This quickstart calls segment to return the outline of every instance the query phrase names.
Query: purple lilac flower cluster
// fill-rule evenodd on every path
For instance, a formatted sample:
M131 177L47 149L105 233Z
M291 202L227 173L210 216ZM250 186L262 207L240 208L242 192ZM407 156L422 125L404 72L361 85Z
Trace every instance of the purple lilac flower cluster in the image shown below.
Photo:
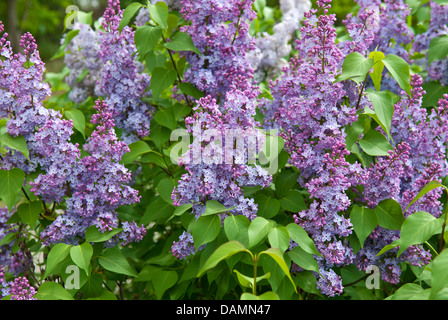
M448 35L448 7L445 5L439 5L434 1L430 1L429 4L431 9L430 14L430 19L427 31L423 33L416 35L413 49L418 52L425 52L429 47L432 40L438 37ZM428 69L428 80L438 80L444 86L448 85L448 59L446 58L440 60L434 61L429 65L427 65ZM425 64L427 64L427 59L425 59Z
M363 249L354 254L345 239L353 230L347 214L352 202L347 193L359 184L363 186L361 202L374 209L381 200L392 198L399 202L404 209L427 182L447 175L445 155L446 101L442 98L438 108L429 113L421 106L423 93L421 76L413 75L411 97L401 91L402 98L395 106L391 133L395 142L393 151L386 157L377 157L377 161L370 168L364 168L357 162L349 164L345 158L350 153L346 148L344 126L356 121L358 112L371 105L366 95L359 97L358 88L353 86L353 82L333 82L340 70L345 56L354 51L366 55L377 38L376 29L367 27L375 21L375 10L360 11L359 16L346 22L347 29L352 36L350 41L335 44L334 15L327 15L330 1L317 1L318 9L313 9L306 13L301 30L301 37L297 42L298 55L292 58L288 67L284 68L284 75L269 83L275 100L265 102L262 107L269 125L282 128L285 141L285 148L291 155L290 162L301 172L298 181L310 193L311 203L308 209L294 215L296 220L312 237L324 258L317 257L320 268L318 286L322 293L331 296L342 293L341 278L333 271L333 267L355 263L361 271L372 265L379 265L385 281L396 283L401 273L399 262L406 261L414 265L424 265L430 261L430 254L420 246L412 246L397 259L395 249L379 257L374 256L384 247L400 237L399 232L377 227L367 239ZM419 210L425 210L436 216L441 216L439 199L442 190L433 190L410 208L408 215ZM395 11L401 6L393 5Z
M377 163L367 170L369 184L365 187L363 195L367 205L373 208L384 199L395 199L404 209L408 206L421 189L430 181L439 181L448 174L448 164L446 160L446 131L448 127L448 94L439 101L439 106L430 111L422 107L422 97L425 92L421 86L424 80L418 75L413 75L411 81L411 96L403 94L403 98L396 104L392 124L391 135L397 145L389 158L380 158ZM358 252L355 262L360 270L364 270L370 265L376 265L380 267L382 279L392 283L398 283L401 272L398 262L407 262L418 267L427 264L431 261L431 254L420 245L411 246L398 259L396 255L398 248L393 249L378 257L375 256L383 247L398 239L400 235L399 231L387 230L378 226L367 239L363 249ZM440 189L434 189L422 197L406 211L406 217L417 211L426 211L438 218L442 213L442 206L439 200L442 192Z
M218 100L224 99L227 92L234 86L243 91L250 88L248 77L253 77L253 70L246 56L248 51L256 49L253 38L249 36L249 23L256 17L256 13L252 9L252 1L246 0L215 0L211 1L205 0L181 0L181 15L191 23L182 27L181 30L190 34L195 45L202 54L186 53L187 60L191 66L185 73L185 81L192 83L200 90L205 92Z
M15 278L13 282L11 282L10 286L9 293L11 296L11 300L38 300L35 296L37 292L35 288L30 285L27 278L23 277L17 277L19 278Z
M354 257L352 250L343 240L352 232L352 225L344 213L352 205L347 193L348 189L359 184L363 177L363 169L359 163L351 164L344 159L349 153L345 145L345 133L343 127L357 120L356 112L367 102L362 98L357 108L341 103L346 95L345 86L341 83L334 83L335 78L339 72L345 55L355 48L364 53L369 44L368 39L372 42L371 32L363 27L363 23L351 26L358 33L369 32L367 39L356 38L351 42L340 47L335 44L336 34L334 27L335 15L327 13L330 7L330 1L317 1L318 9L312 9L306 13L301 30L301 37L297 42L296 48L298 55L292 58L288 67L284 68L284 74L275 81L270 83L274 98L263 106L263 110L268 110L266 119L274 125L282 128L285 141L285 149L291 156L290 161L300 172L298 182L309 191L312 201L309 208L294 215L295 221L309 233L323 257L318 259L320 269L318 283L318 288L325 294L331 296L342 293L341 279L331 267L347 265L352 262ZM364 17L365 21L372 12ZM352 92L353 86L348 88Z
M135 59L137 51L134 41L134 37L135 31L126 25L120 33L119 26L123 12L120 8L119 0L108 0L108 5L103 16L103 27L104 31L100 31L100 45L99 58L103 66L96 90L96 95L104 98L109 107L113 110L115 122L118 128L123 129L122 139L128 144L136 141L148 135L150 131L150 123L153 112L153 107L148 103L142 101L142 97L148 96L149 91L146 91L150 83L150 76L143 72L143 65Z
M143 66L136 58L137 50L134 41L135 31L126 25L120 33L119 25L123 12L120 7L120 2L109 0L108 5L101 20L103 27L93 31L91 26L81 23L75 24L75 29L79 29L79 33L71 40L65 51L65 61L70 72L67 78L67 83L71 88L69 95L74 102L80 103L89 97L103 97L114 112L114 117L117 127L123 130L122 138L128 145L150 134L150 123L154 108L148 103L142 101L142 97L148 96L151 92L147 90L150 83L150 76L143 72Z
M90 155L81 159L79 145L69 142L73 131L72 120L64 120L59 112L43 107L43 100L50 95L50 88L43 80L44 65L41 60L33 37L28 33L22 36L21 44L24 54L13 54L5 33L0 41L2 59L0 64L2 96L4 100L0 107L2 117L9 118L6 127L9 134L13 136L24 136L29 152L29 160L20 152L7 150L1 161L1 168L5 171L17 166L28 174L40 170L38 177L30 183L32 187L31 191L45 202L61 202L66 200L67 208L41 235L47 244L65 241L74 243L76 236L83 237L86 228L94 224L103 231L117 226L118 221L115 211L118 206L139 202L137 191L125 185L130 181L130 173L119 162L123 154L129 150L126 144L118 140L114 130L113 112L102 102L97 102L96 108L99 112L92 117L92 122L99 125L83 147ZM124 230L119 236L124 243L141 239L145 231L132 223L124 225ZM3 32L3 24L0 28Z
M196 218L203 214L207 200L216 200L226 206L232 214L244 215L252 220L256 217L257 207L253 199L244 198L242 186L260 186L265 187L270 184L271 178L264 169L255 164L248 164L253 152L257 151L262 139L255 128L256 124L254 120L258 90L252 86L253 71L249 66L245 54L253 45L253 39L248 36L249 21L255 16L248 1L199 1L183 0L182 15L192 23L183 30L190 34L195 44L202 52L203 56L187 54L187 58L191 66L187 79L206 92L206 96L198 100L193 115L185 119L187 131L192 134L194 139L188 152L181 157L180 164L184 166L187 172L181 178L172 195L174 205L193 204L192 211ZM178 242L174 242L172 249L174 255L183 259L194 253L193 239L189 233L184 232ZM243 144L242 148L233 147L239 143ZM222 220L227 215L221 214Z
M91 122L97 125L96 129L87 140L84 149L89 155L82 158L77 164L73 173L67 181L70 197L66 200L67 208L64 214L57 217L55 221L40 234L46 244L59 242L76 243L78 237L83 237L86 229L94 224L101 232L109 231L118 227L117 208L124 205L129 205L140 201L138 192L127 185L131 179L131 173L119 162L124 153L129 152L129 148L124 142L119 141L114 130L114 125L113 113L105 101L97 100L94 107L98 112L92 116ZM125 244L133 240L141 240L146 231L143 226L139 227L133 222L123 224L124 230L119 236Z

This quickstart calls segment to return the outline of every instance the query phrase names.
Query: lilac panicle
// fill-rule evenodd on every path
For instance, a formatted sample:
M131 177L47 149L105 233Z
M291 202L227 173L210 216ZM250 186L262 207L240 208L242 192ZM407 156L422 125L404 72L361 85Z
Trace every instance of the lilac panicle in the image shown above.
M37 292L35 288L30 285L27 278L23 277L19 277L14 279L14 280L11 284L10 290L11 300L38 300L35 296Z
M57 217L55 221L40 234L46 244L59 242L76 243L78 237L83 237L86 229L94 224L101 232L109 231L119 226L116 210L120 206L133 204L140 201L137 191L127 185L131 179L131 173L119 162L124 153L129 152L129 147L122 141L118 140L114 128L113 113L105 101L97 100L94 107L98 112L92 116L91 122L97 125L95 130L85 143L84 148L90 155L83 157L77 164L75 172L67 182L72 195L66 200L67 208L65 213ZM140 240L145 233L144 226L138 227L133 224L125 223L121 239L126 243L133 239Z
M254 17L254 12L251 7L251 1L240 0L224 1L220 0L202 1L180 0L183 6L181 13L190 23L182 29L190 34L196 47L202 52L202 56L192 53L185 53L191 67L186 75L186 80L192 83L205 92L205 96L197 101L193 114L185 119L187 132L193 135L193 141L188 151L179 159L180 165L184 166L186 171L173 191L172 197L174 205L192 204L192 212L197 219L203 214L207 200L216 200L226 206L232 214L244 215L252 220L256 217L257 206L252 199L245 198L242 187L259 185L265 187L270 184L271 176L258 165L250 163L251 151L256 152L261 140L254 119L256 108L256 98L259 92L252 84L253 70L250 66L245 53L255 46L248 32L249 23ZM180 259L185 259L194 254L195 250L191 234L184 232L178 242L174 242L172 249L173 254ZM238 139L245 146L241 149L234 147ZM228 214L221 214L221 220Z
M248 57L252 67L255 71L255 77L257 81L261 81L265 78L272 79L280 75L282 69L288 64L284 57L289 56L292 49L290 42L292 41L295 32L299 29L300 21L303 17L305 12L311 8L311 2L308 0L281 0L279 3L282 14L281 21L274 26L272 35L266 32L256 35L256 49L249 52Z
M353 39L348 46L336 45L335 14L328 14L331 1L317 1L317 8L306 12L301 29L301 36L296 42L297 55L291 58L289 65L283 69L284 74L275 81L269 83L275 100L265 102L262 106L268 126L282 128L285 141L285 150L291 155L289 163L297 168L300 173L298 181L310 194L310 208L294 214L295 222L302 226L312 238L323 258L317 257L320 269L318 286L325 295L333 296L342 293L342 280L331 268L346 265L352 262L354 257L352 250L344 240L353 230L350 220L344 214L352 203L346 192L358 184L363 176L363 169L359 163L349 164L345 158L350 152L346 149L344 126L357 120L357 108L340 103L345 97L347 88L342 82L333 82L341 69L343 61L348 50L365 50L361 43L361 39ZM353 29L361 30L363 25L356 25Z
M150 83L150 76L143 72L143 65L135 59L135 55L137 51L134 41L134 37L135 31L126 25L121 32L118 27L124 11L120 9L119 1L108 0L108 6L103 16L103 25L104 31L100 31L100 45L99 58L103 66L96 90L96 95L103 97L111 110L113 110L115 122L118 128L123 129L122 139L129 144L138 140L146 136L150 133L150 122L153 112L153 107L148 103L142 101L142 98L148 95L146 91Z
M182 6L181 15L190 22L181 28L181 31L186 32L191 36L194 44L202 54L188 52L184 53L191 67L185 72L185 81L193 84L200 90L217 99L223 98L233 85L242 91L250 88L250 83L246 78L253 78L253 70L246 56L248 51L255 49L254 39L249 34L249 24L256 17L256 13L252 10L252 0L180 0Z
M135 31L127 25L121 32L118 28L123 12L118 1L109 0L108 5L101 19L102 23L102 29L93 30L89 25L79 23L74 26L80 31L70 42L66 48L65 59L70 72L67 78L67 83L71 88L69 95L74 102L80 103L89 97L103 97L114 112L114 119L117 127L123 130L122 138L128 145L150 134L150 123L154 109L150 104L142 101L142 98L151 94L147 89L150 83L150 76L143 72L143 66L137 59L137 51L134 41Z
M70 70L65 82L70 86L71 90L68 97L76 103L80 104L88 98L94 96L103 65L98 56L100 48L100 34L99 30L94 30L90 25L79 23L74 25L74 30L79 30L79 32L68 44L65 50L64 62ZM63 38L61 42L65 40Z

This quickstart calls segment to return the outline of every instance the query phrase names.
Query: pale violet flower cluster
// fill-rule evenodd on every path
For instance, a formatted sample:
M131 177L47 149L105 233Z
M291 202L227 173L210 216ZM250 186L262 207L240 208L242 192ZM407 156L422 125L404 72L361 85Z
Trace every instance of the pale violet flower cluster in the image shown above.
M76 23L73 30L79 30L78 34L69 42L65 50L64 62L70 70L65 82L70 86L69 98L73 101L79 104L86 100L89 97L94 97L98 81L103 65L98 58L98 53L100 49L100 35L99 30L95 30L89 25L81 23ZM61 40L64 41L65 37Z
M249 52L248 57L252 67L255 71L255 77L258 82L266 78L271 79L277 77L281 72L283 67L287 66L287 62L284 57L289 56L292 49L291 42L294 37L295 32L299 29L301 20L306 12L311 8L311 2L308 0L280 0L279 3L282 14L282 18L273 28L273 34L265 33L256 35L256 49Z
M75 25L75 29L79 29L79 33L71 40L66 49L65 60L70 71L66 81L71 88L69 95L74 102L80 103L89 97L103 97L113 110L116 126L123 130L121 138L128 144L132 143L150 134L150 123L154 109L149 103L141 101L143 97L151 95L148 89L150 82L150 76L143 72L143 66L136 58L137 51L134 41L135 31L127 25L121 32L118 28L123 12L118 1L109 0L104 14L101 18L102 27L94 31L91 26L79 23Z

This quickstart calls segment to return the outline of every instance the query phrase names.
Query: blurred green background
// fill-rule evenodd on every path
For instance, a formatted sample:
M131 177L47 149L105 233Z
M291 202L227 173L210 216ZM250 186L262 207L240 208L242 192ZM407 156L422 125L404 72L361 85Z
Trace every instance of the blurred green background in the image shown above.
M60 44L60 40L64 31L64 20L67 8L71 5L77 5L80 10L88 12L92 10L94 20L101 16L107 4L107 0L0 0L0 19L4 24L10 40L15 51L19 50L17 47L21 35L27 31L31 32L36 39L42 60L46 63L48 71L57 72L62 67L63 59L51 61L50 59L58 49ZM336 13L338 20L338 25L354 5L354 0L334 0L332 6L332 13ZM121 5L123 9L128 5L137 0L121 0ZM268 5L274 6L278 4L278 0L267 0ZM142 0L138 2L146 2Z

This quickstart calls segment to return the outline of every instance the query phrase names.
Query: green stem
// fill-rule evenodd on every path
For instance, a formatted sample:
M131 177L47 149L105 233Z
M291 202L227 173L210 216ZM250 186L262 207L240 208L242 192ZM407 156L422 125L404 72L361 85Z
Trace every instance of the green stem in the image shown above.
M254 278L253 283L253 295L257 296L256 295L256 291L257 279L257 268L258 256L255 256L253 260L254 262L254 271L253 280Z
M432 251L436 254L437 257L438 253L431 245L428 241L425 241L425 244L429 246Z
M169 49L166 49L168 53L174 69L175 70L177 75L177 79L180 85L181 82L182 84L182 80L180 74L180 73L175 62L171 52ZM184 93L185 94L183 94L188 106L192 107L192 106L189 100L188 95ZM162 33L162 38L165 44L167 42L166 39Z

